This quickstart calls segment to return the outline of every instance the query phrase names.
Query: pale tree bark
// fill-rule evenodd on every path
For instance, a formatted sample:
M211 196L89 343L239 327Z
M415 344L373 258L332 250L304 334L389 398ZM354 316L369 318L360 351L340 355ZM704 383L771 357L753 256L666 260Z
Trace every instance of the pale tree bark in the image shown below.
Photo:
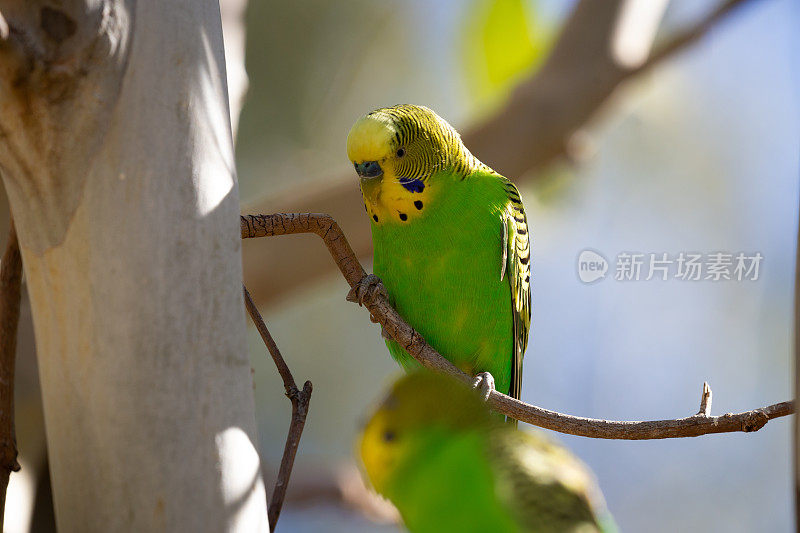
M0 167L17 227L35 323L56 515L60 531L159 530L202 531L267 530L265 495L255 443L255 424L250 367L245 346L239 234L237 228L238 197L231 141L219 7L216 0L137 1L66 0L56 6L33 0L0 0Z
M247 5L247 0L220 0L220 5L224 38L225 57L226 62L230 112L234 141L237 133L240 114L248 88L249 82L245 66L245 51L246 39L245 16Z

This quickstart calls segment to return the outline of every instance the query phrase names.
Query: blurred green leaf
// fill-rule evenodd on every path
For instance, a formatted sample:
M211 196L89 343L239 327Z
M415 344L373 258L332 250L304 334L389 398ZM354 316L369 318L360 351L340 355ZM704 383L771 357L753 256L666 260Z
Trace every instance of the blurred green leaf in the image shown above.
M529 0L474 0L467 15L464 34L463 59L467 87L478 108L492 107L502 101L509 91L519 80L540 65L551 43L551 33L537 14L536 5Z

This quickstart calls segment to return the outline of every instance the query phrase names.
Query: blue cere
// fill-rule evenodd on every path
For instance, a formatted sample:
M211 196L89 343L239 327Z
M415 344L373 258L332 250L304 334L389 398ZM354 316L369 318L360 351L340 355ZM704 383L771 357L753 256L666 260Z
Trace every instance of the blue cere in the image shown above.
M399 182L404 188L413 193L420 193L424 191L425 186L423 181L418 179L413 179L403 177L399 178Z

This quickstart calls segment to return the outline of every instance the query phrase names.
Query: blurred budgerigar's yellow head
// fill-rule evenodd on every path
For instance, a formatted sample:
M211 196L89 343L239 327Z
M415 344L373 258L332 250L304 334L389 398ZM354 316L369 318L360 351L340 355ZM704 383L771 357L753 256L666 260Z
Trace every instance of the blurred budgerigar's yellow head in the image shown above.
M420 370L404 376L395 382L390 392L378 407L365 425L360 439L359 450L365 472L375 490L384 495L386 486L396 468L420 441L425 432L440 429L457 432L496 424L496 419L492 418L487 407L473 390L451 378L424 370Z
M366 208L374 224L404 223L422 215L435 199L437 192L436 175L465 175L482 166L464 146L457 131L428 107L404 104L372 111L360 118L352 127L347 138L347 153L359 177Z

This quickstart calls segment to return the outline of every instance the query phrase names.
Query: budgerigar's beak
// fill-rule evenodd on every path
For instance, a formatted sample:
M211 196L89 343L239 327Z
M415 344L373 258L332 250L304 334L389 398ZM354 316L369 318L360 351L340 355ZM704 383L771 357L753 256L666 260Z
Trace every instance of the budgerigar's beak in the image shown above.
M362 179L371 179L379 177L384 173L377 161L367 161L359 163L354 162L354 166L357 173Z

